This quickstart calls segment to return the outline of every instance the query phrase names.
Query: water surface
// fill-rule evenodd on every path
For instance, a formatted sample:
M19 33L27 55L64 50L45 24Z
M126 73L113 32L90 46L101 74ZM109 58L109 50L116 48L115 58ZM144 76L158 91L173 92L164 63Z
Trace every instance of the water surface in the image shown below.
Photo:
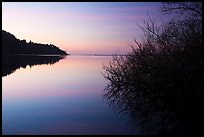
M128 125L126 117L119 114L112 110L110 106L103 100L103 91L108 81L106 81L102 75L103 71L103 65L108 63L112 58L109 56L67 56L66 58L50 63L40 63L40 65L29 65L22 67L17 67L15 71L11 71L8 75L2 75L2 134L20 134L18 135L26 134L58 134L62 135L64 134L68 135L73 134L133 134L132 128Z

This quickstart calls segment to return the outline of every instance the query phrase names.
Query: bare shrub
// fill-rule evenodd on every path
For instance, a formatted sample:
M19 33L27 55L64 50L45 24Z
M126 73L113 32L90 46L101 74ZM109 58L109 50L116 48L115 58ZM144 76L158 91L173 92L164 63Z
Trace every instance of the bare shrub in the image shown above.
M141 134L196 134L201 132L201 95L202 85L201 81L202 69L202 21L194 18L186 18L183 20L173 20L158 28L151 19L146 23L146 27L142 28L145 33L146 42L139 43L135 40L136 46L132 46L132 52L125 56L113 56L113 59L108 66L104 66L105 72L104 77L110 82L105 89L104 96L113 107L119 108L119 111L128 113L133 121L136 120L141 130Z

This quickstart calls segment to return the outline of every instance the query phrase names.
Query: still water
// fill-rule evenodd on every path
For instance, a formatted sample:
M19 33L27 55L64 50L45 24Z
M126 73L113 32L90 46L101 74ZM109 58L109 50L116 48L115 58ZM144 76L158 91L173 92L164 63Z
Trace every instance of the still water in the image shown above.
M42 64L44 63L34 63L31 65L26 65L19 67L15 66L15 70L9 70L9 73L2 75L2 133L8 135L15 134L19 135L28 134L48 134L46 135L55 134L64 135L77 134L133 134L133 130L127 122L126 116L120 114L112 110L112 109L106 102L103 97L104 89L108 83L101 74L104 73L103 66L109 62L112 57L108 56L67 56L66 58L50 63ZM8 59L6 63L9 63Z

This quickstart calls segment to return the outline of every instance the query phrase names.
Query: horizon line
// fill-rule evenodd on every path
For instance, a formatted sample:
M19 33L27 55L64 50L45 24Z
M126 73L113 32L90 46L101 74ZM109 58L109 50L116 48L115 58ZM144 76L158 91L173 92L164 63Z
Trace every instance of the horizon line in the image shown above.
M71 54L70 52L70 55L81 56L121 56L119 55L123 56L127 56L129 54L115 54L117 53L113 54L109 54L103 53L102 54L98 53L77 53Z

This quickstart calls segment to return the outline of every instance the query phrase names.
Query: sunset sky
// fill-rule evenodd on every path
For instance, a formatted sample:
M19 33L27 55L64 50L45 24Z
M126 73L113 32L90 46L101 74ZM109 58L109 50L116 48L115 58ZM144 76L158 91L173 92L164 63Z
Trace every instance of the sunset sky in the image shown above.
M2 2L2 29L13 34L19 39L26 39L27 42L31 41L39 43L49 44L53 44L64 50L72 54L96 54L94 53L110 54L118 52L123 53L127 53L130 49L129 44L132 43L134 38L140 40L143 34L140 28L136 24L143 26L143 21L148 19L147 11L151 17L157 20L160 20L162 16L160 10L162 3L154 2L106 2L16 2Z

